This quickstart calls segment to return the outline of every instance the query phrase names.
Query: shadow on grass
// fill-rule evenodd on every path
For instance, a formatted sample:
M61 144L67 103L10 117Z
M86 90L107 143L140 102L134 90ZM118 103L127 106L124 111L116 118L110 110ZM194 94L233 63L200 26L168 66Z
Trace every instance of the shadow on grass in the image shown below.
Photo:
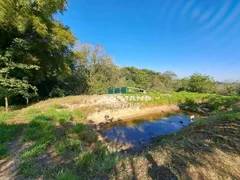
M43 115L37 115L27 124L18 124L12 125L1 123L0 126L0 140L1 144L0 149L0 153L1 157L0 162L0 179L13 179L17 178L28 179L35 179L42 177L49 179L54 179L57 177L64 177L71 174L78 179L85 179L102 177L106 178L110 172L114 169L117 159L115 154L110 153L104 145L97 140L97 134L91 128L80 123L76 123L70 120L64 121L60 118L53 119L51 116Z
M207 172L219 178L227 178L238 179L239 177L238 170L233 167L238 165L237 159L234 160L235 156L239 158L240 150L240 119L233 120L212 120L206 123L193 124L176 133L168 135L162 136L156 139L155 143L151 144L140 152L138 151L135 152L131 151L129 156L135 156L134 164L142 164L141 167L148 166L146 162L149 162L152 166L147 168L147 176L153 179L182 179L207 178ZM139 174L144 173L135 167L130 167L135 169L135 174ZM124 176L123 171L119 170L116 176ZM137 179L142 177L140 176L135 178ZM228 161L228 165L224 164Z
M148 152L145 156L146 158L149 162L151 166L151 167L148 168L148 174L151 178L152 179L170 180L177 180L177 178L174 174L168 167L164 166L159 166L153 158Z
M22 143L20 143L20 137L22 134L23 129L27 126L24 124L10 124L0 123L0 179L6 177L4 176L12 177L16 174L17 166L19 159L20 153L23 147Z

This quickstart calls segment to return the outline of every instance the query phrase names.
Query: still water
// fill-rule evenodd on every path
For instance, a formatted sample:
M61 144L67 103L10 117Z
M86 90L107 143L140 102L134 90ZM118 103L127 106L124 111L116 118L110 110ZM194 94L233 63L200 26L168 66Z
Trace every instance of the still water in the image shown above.
M105 131L105 135L109 141L113 141L124 145L129 144L136 147L141 146L145 144L150 143L155 137L163 135L172 133L178 131L185 126L187 126L191 123L190 121L189 114L185 112L180 112L182 113L172 114L154 114L146 116L143 116L136 119L134 119L123 121L114 122L109 124L104 127Z

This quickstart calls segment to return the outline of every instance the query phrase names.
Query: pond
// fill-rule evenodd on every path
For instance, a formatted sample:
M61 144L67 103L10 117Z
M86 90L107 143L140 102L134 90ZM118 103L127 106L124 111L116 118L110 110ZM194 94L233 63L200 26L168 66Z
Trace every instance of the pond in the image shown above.
M178 131L184 127L191 124L190 119L190 114L186 112L180 112L173 114L152 114L147 116L143 116L138 118L124 121L119 121L110 123L104 126L104 134L108 141L117 143L132 147L140 147L151 142L155 137L172 133Z

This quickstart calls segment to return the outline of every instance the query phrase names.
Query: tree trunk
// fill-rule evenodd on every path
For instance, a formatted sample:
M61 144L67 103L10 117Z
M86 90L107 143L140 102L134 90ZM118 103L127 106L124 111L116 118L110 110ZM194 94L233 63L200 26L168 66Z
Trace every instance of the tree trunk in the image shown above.
M28 106L29 102L29 98L26 98L26 103Z
M5 97L5 111L8 112L8 99L9 98Z

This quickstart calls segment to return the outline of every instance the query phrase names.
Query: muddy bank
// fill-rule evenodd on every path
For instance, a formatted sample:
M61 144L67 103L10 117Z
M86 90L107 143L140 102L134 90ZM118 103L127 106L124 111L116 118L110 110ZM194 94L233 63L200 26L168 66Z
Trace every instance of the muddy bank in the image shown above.
M91 114L87 117L87 120L90 120L94 122L94 123L111 122L121 120L126 120L139 117L150 114L165 113L170 112L179 111L179 106L177 105L161 105L163 106L145 107L132 107L111 109L103 110L99 112L95 112Z

